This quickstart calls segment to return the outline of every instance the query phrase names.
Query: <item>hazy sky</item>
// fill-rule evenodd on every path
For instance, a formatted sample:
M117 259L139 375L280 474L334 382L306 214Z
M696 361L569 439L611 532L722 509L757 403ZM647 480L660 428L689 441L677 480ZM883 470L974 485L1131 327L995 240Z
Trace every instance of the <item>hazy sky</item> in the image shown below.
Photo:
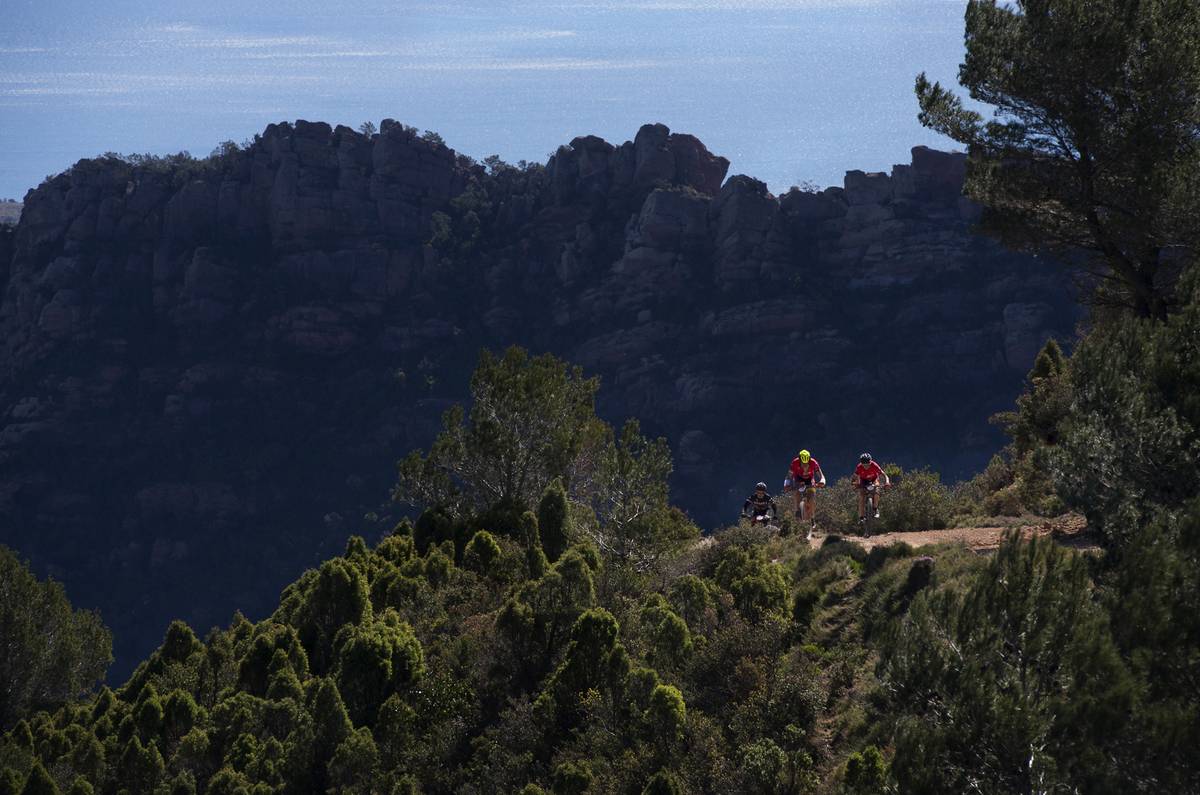
M952 84L962 52L963 0L595 0L591 2L516 1L419 3L400 0L0 0L0 197L20 197L43 178L102 151L208 154L221 140L245 140L270 122L300 118L352 125L388 117L441 133L449 145L466 154L541 161L577 134L598 134L615 143L631 139L643 122L661 121L676 131L692 133L733 162L731 171L763 178L776 193L795 183L840 184L845 169L883 170L909 159L909 148L920 143L952 149L952 143L918 126L912 84L919 70Z

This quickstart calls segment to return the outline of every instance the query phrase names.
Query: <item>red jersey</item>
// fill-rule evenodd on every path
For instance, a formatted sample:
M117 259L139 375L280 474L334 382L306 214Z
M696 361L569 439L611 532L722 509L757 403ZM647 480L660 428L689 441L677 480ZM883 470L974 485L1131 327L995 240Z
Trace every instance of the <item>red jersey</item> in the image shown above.
M821 469L819 464L816 459L811 457L807 465L802 464L797 456L792 462L790 468L793 484L802 481L808 482L817 479L821 478Z
M857 465L854 474L859 478L860 482L867 483L872 482L885 473L883 471L876 461L872 460L865 466L861 463Z

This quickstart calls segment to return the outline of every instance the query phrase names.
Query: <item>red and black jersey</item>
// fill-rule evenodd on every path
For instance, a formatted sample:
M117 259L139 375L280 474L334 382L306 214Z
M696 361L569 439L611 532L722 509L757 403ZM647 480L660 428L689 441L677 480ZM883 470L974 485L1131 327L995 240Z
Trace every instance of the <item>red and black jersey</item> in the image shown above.
M793 484L800 484L811 485L814 480L820 480L822 477L821 467L816 459L811 457L807 465L801 463L798 457L791 462L790 471Z
M872 483L884 474L882 468L873 459L865 466L861 463L857 465L854 473L862 483Z

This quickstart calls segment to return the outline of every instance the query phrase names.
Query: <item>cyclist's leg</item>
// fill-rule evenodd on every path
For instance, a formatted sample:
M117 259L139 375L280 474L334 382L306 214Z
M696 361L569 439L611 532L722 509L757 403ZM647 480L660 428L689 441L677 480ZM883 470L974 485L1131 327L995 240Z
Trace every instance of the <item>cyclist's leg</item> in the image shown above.
M811 487L807 490L806 499L806 517L810 520L811 524L815 525L816 521L815 516L816 491L815 487Z
M866 498L867 494L865 488L861 485L856 488L858 495L858 511L860 520L864 519L866 515Z
M882 484L877 482L876 488L874 492L874 510L877 517L880 511L883 492L883 488Z

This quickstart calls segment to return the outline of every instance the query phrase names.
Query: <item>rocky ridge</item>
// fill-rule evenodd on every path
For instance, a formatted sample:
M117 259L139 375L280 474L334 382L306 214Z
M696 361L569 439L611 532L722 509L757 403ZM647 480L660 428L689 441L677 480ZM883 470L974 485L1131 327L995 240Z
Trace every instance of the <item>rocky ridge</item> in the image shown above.
M833 475L863 447L886 459L965 476L1003 443L986 417L1010 404L1046 336L1069 337L1077 316L1062 273L969 232L979 209L961 196L965 157L919 147L889 174L848 171L843 187L775 196L751 176L726 177L728 164L693 137L649 124L619 147L592 136L576 138L543 165L477 164L391 120L375 136L309 121L270 126L249 148L201 162L132 165L116 159L85 160L29 193L18 225L0 231L0 538L66 583L75 603L100 607L117 634L119 667L146 653L171 617L182 616L199 628L225 621L233 609L264 610L300 569L339 548L385 498L394 460L434 435L441 410L462 396L479 348L518 343L564 356L603 376L600 412L613 421L636 415L650 431L667 435L677 453L676 499L704 523L716 524L739 506L748 481L779 476L798 444L813 449Z

